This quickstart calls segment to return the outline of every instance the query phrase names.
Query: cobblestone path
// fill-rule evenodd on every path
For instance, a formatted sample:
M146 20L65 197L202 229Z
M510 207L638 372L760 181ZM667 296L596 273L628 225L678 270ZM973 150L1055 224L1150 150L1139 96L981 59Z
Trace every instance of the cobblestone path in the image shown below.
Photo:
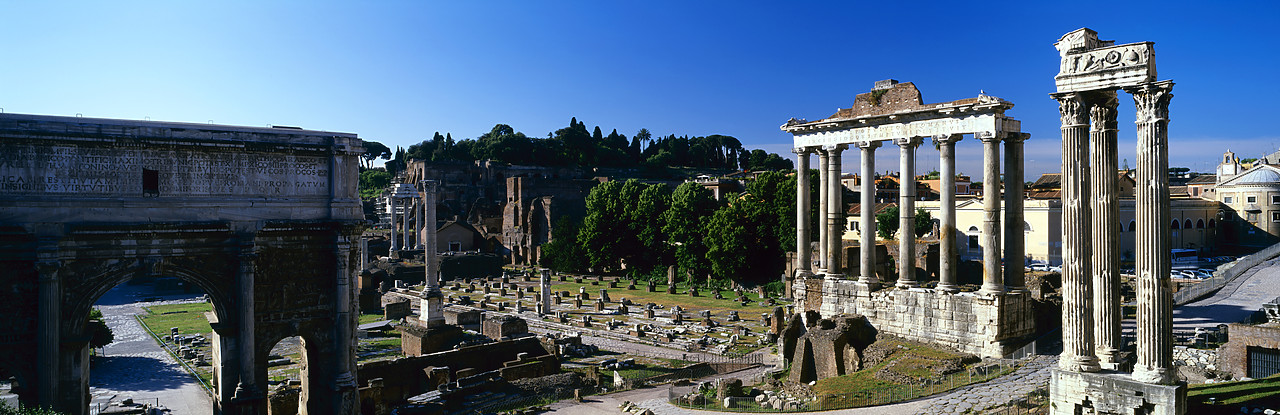
M1057 365L1058 355L1034 355L1013 373L983 383L960 388L939 397L929 399L930 413L944 414L963 413L967 411L976 412L995 406L1004 404L1025 396L1038 388L1047 388L1051 377L1050 370Z

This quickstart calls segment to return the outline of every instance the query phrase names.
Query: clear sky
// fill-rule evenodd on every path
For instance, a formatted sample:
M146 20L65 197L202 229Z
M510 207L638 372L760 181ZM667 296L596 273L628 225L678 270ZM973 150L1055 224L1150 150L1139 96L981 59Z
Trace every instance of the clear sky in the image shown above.
M1278 149L1277 116L1280 2L963 1L931 2L578 1L244 2L37 2L0 0L0 107L6 112L265 126L274 124L353 133L395 147L418 143L440 130L460 139L477 137L499 122L538 138L567 125L570 117L630 136L643 127L658 135L733 135L747 146L782 153L790 149L790 136L777 128L789 118L821 119L852 103L855 94L868 91L876 80L891 78L916 83L928 103L976 96L980 90L1016 103L1010 112L1033 137L1027 143L1027 180L1059 169L1060 140L1056 102L1049 98L1059 58L1052 44L1063 34L1084 26L1117 43L1154 41L1159 78L1176 81L1170 124L1171 164L1210 172L1228 147L1242 157L1256 157ZM1121 157L1135 166L1132 99L1120 94ZM959 171L980 177L979 143L970 139L959 144ZM897 150L888 146L879 151L878 171L896 170ZM916 163L923 172L937 167L937 153L925 146ZM857 156L845 156L845 172L857 171Z

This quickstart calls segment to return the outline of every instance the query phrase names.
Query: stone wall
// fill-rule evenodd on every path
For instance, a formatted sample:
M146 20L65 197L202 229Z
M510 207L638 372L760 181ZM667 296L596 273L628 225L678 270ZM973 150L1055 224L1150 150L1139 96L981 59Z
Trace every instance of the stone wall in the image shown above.
M812 278L796 285L797 310L817 310L826 318L844 314L865 316L877 330L909 339L987 357L1001 357L1013 351L1020 342L1035 333L1033 302L1030 293L1024 291L993 296L965 292L950 294L929 289L884 289L869 293L857 287L853 280Z
M1050 407L1051 413L1064 414L1081 413L1124 414L1178 415L1187 413L1185 406L1187 389L1186 384L1174 385L1161 385L1149 384L1133 380L1128 373L1085 373L1065 371L1054 369L1052 373Z
M536 337L526 337L518 339L465 347L420 356L406 357L385 361L370 362L359 365L357 376L362 382L379 378L383 379L382 398L389 402L402 402L409 397L428 391L428 370L432 368L447 368L451 379L456 379L459 369L474 369L476 373L504 369L508 362L516 362L521 353L527 353L525 361L516 365L537 361L543 366L538 370L527 368L510 369L512 375L532 373L554 373L559 371L559 360L547 353Z
M1208 370L1217 370L1219 363L1219 355L1218 350L1210 350L1189 348L1185 346L1175 346L1173 353L1173 361L1176 366L1185 366Z
M1228 324L1229 341L1218 349L1219 361L1219 369L1231 373L1233 377L1239 379L1248 375L1248 348L1253 347L1273 349L1280 349L1280 327L1263 325L1256 326L1239 324Z

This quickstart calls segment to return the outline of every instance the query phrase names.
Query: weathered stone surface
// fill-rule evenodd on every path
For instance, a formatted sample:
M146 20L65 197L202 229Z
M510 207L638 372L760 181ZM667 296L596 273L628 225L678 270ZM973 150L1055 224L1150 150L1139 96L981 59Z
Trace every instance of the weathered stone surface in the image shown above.
M822 319L798 339L792 359L792 370L789 379L795 382L805 383L816 380L843 375L861 369L861 351L875 341L876 331L863 316Z
M529 333L527 323L524 319L514 316L506 315L493 318L486 318L482 324L482 334L495 340L510 337L514 337Z

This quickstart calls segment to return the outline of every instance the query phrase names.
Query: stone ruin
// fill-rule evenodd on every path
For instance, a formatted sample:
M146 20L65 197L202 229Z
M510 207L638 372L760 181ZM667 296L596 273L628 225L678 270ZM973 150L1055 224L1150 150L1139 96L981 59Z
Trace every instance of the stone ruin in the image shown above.
M791 350L791 369L788 380L794 382L803 383L852 373L862 368L862 351L876 340L877 331L864 316L842 316L831 319L819 319L814 326L798 336L799 329L793 329L796 325L789 325L783 343L794 345L786 349ZM793 318L793 323L799 320Z

